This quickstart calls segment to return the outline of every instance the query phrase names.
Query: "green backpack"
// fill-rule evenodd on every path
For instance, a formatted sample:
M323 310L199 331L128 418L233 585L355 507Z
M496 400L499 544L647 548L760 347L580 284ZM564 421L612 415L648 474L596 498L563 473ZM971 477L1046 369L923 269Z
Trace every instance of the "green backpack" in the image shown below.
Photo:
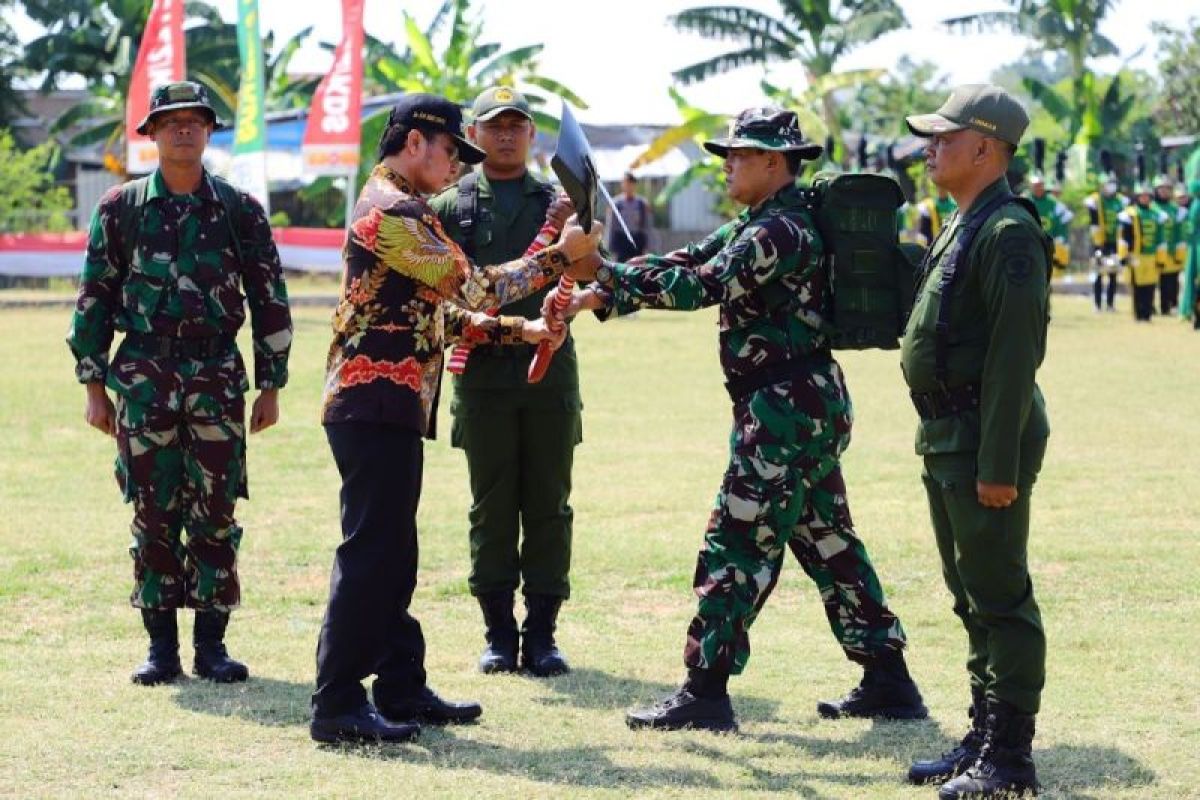
M904 196L897 182L890 177L871 173L825 173L817 173L810 185L801 190L808 202L824 245L832 300L832 313L827 333L833 349L896 349L914 298L916 273L924 249L914 244L902 244L898 241L897 211L904 202Z

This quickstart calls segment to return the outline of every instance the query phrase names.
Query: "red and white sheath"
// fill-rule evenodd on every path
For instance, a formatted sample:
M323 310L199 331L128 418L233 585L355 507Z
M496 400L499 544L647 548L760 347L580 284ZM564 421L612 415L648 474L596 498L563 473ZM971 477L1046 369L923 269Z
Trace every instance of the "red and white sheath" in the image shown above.
M561 231L556 222L547 220L525 252L523 257L530 257L552 244ZM464 342L457 345L453 348L447 363L447 368L450 373L457 374L462 374L466 367L473 345ZM486 310L487 315L495 317L499 314L499 308L491 308Z

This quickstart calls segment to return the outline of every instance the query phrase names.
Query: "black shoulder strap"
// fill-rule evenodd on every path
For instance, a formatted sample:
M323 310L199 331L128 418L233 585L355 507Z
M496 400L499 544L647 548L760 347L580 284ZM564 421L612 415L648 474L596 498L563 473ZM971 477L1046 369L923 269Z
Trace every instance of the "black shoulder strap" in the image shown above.
M121 239L120 244L127 268L132 265L137 240L151 176L147 175L124 184L121 191L121 203L119 227Z
M940 389L947 389L951 289L959 274L959 267L963 264L977 234L988 218L1003 205L1019 199L1005 191L974 212L961 223L960 231L944 264L939 282L940 297L935 330L935 379Z
M243 266L243 253L238 223L241 204L239 192L232 184L216 176L210 176L216 195L224 210L230 230L234 253L239 266Z
M462 249L470 260L474 262L475 256L474 227L477 221L479 193L479 176L477 172L472 171L460 179L457 185L457 217L458 225L463 237Z

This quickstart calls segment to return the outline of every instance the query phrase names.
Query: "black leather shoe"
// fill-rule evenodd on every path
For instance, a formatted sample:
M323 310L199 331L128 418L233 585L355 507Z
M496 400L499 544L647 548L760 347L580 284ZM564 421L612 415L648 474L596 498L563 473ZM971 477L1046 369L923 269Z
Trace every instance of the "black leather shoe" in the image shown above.
M132 682L142 685L156 685L173 681L183 674L179 656L177 617L175 610L156 610L142 609L141 613L144 626L150 637L150 643L146 660L135 669L131 676Z
M310 735L313 740L323 743L361 743L384 742L405 742L416 738L420 732L419 725L412 723L394 723L385 719L369 702L354 712L332 717L322 717L314 716L310 724Z
M738 727L728 694L722 693L718 696L702 697L693 692L702 690L691 675L688 681L673 694L650 707L630 710L626 715L626 723L632 730L645 728L663 730L697 729L718 732L736 732Z
M829 719L848 717L906 720L924 719L928 717L928 711L914 681L910 677L901 651L888 650L878 655L875 662L865 667L862 681L843 698L818 702L817 711L821 717Z
M519 634L513 611L514 592L508 591L483 594L478 597L486 628L485 632L486 648L480 657L478 666L481 673L514 672L517 668Z
M910 783L919 785L944 783L963 773L977 761L984 739L984 722L986 715L984 695L974 692L972 706L967 710L972 725L957 747L933 759L916 761L910 767L907 778Z
M223 641L229 618L229 612L215 609L196 610L193 635L194 647L194 656L193 669L197 676L220 683L228 683L246 681L249 675L246 665L230 657Z
M476 701L457 702L447 701L438 696L431 688L425 685L415 697L403 701L387 703L378 703L379 711L389 720L408 721L436 725L469 723L481 716L482 706Z
M548 677L569 672L569 665L565 657L557 647L554 636L557 618L564 598L548 595L527 594L525 598L526 614L521 633L521 666L537 677Z

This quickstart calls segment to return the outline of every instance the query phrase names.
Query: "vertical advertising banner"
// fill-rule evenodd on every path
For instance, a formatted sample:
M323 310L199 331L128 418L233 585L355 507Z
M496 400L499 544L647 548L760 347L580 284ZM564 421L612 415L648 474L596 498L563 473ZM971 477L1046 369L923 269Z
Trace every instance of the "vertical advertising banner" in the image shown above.
M353 175L358 169L361 117L363 26L363 0L342 0L343 34L335 53L334 63L316 91L302 142L302 153L305 172L318 175Z
M266 153L264 54L259 32L258 0L238 0L238 37L241 71L231 162L228 177L233 184L255 197L270 214L267 180Z
M152 140L136 133L136 128L148 112L150 96L154 89L163 84L184 80L186 75L184 38L183 34L184 0L154 0L141 41L127 97L126 116L126 171L131 174L145 174L157 167L157 150Z

